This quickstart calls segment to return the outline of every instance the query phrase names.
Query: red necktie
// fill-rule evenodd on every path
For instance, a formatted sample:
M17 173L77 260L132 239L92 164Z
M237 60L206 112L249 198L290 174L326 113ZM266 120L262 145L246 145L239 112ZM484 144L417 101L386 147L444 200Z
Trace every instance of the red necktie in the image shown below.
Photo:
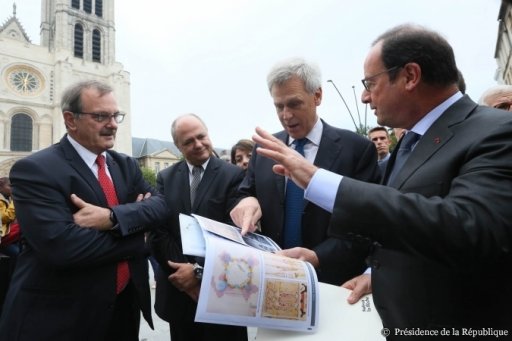
M119 204L115 188L112 181L106 172L105 167L105 157L101 154L97 156L96 163L98 166L98 179L104 193L106 197L109 207L115 206ZM116 293L118 294L125 288L129 281L130 276L129 269L127 261L120 261L117 266L117 270Z

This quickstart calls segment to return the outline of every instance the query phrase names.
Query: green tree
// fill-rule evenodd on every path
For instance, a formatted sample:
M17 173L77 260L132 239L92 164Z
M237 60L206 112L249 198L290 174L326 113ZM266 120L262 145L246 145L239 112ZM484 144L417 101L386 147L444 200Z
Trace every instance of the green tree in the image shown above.
M156 176L155 171L149 168L145 167L141 167L142 174L144 179L151 185L154 187L156 186Z

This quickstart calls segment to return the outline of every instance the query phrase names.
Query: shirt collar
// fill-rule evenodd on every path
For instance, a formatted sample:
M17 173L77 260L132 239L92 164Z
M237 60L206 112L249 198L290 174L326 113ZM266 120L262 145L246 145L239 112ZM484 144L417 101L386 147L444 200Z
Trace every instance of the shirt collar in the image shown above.
M194 167L194 165L190 164L187 160L186 162L189 170L189 174L193 174L192 171ZM209 162L210 158L206 160L201 166L203 168L203 172L205 170Z
M95 165L97 155L85 148L68 134L67 136L68 140L79 155L91 170ZM105 151L100 154L105 156L105 161L106 159L106 151Z
M411 130L412 131L422 136L426 133L426 132L434 123L450 106L463 97L462 93L459 91L453 95L433 109L419 121L415 124Z
M319 146L323 130L323 124L321 119L317 118L317 121L313 127L310 131L305 137L307 138L309 142L317 146ZM291 146L295 140L295 139L290 136L289 135L288 144L290 146Z

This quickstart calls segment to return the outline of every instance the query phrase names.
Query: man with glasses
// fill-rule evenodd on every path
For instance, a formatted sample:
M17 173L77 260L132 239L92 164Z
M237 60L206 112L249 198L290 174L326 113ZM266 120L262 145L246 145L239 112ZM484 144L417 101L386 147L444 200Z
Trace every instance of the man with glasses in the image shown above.
M497 85L490 88L483 93L479 101L480 104L491 107L508 111L512 111L512 85L504 85Z
M143 179L137 160L111 150L114 145L117 130L125 115L119 111L111 86L95 81L85 81L73 85L64 92L61 103L67 134L57 144L19 160L12 168L10 175L17 214L23 237L22 248L7 296L0 324L0 335L7 340L138 340L140 312L152 327L151 309L146 250L144 240L144 226L164 219L168 212L165 200Z
M273 168L277 173L289 175L305 192L305 198L333 213L329 235L340 237L358 234L374 240L370 258L373 298L384 325L383 334L391 340L416 340L421 335L452 336L482 340L492 338L511 340L512 270L512 162L512 115L496 109L479 106L459 91L457 69L452 48L440 34L419 26L403 25L391 29L376 39L364 63L365 85L361 100L374 108L379 125L406 128L407 132L395 149L388 165L390 175L384 178L385 185L370 184L344 176L340 176L311 164L270 134L258 128L253 140L261 146L256 152L279 163ZM355 284L356 296L369 291L368 281Z

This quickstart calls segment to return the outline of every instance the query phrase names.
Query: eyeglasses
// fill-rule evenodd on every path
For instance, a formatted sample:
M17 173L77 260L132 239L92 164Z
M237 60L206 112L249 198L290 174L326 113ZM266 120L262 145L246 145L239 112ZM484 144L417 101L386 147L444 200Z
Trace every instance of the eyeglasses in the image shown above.
M90 113L84 112L77 112L74 114L83 115L81 114L89 115L96 121L101 123L102 122L110 122L113 118L116 123L122 123L124 119L125 115L125 114L121 112L117 112L112 114L101 112L94 112Z
M494 105L494 108L503 110L510 111L510 110L512 106L512 102L504 102L502 103L501 103Z
M371 76L361 80L362 83L366 91L370 92L372 87L376 84L375 83L371 81L373 79L381 75L395 70L401 67L402 66L395 66L393 67L375 74Z

